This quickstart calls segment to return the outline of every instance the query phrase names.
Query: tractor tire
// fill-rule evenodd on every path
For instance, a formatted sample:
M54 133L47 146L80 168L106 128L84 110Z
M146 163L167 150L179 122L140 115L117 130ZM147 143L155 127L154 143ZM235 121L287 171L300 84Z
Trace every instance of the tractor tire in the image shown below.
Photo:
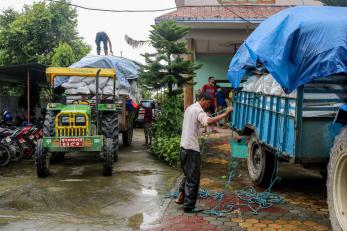
M0 167L4 167L8 165L10 163L11 159L11 154L9 148L2 144L0 144Z
M249 176L254 183L259 186L268 187L270 184L276 169L275 164L275 155L266 151L260 143L254 132L250 138L248 145L248 153L247 164Z
M118 135L119 135L118 120L118 114L115 112L106 112L102 114L101 125L102 134L104 135L105 139L111 139L112 141L114 153L114 160L115 162L118 161L119 138Z
M127 147L131 145L132 144L133 132L133 125L131 125L126 131L122 133L122 135L123 145Z
M35 152L36 152L36 158L35 162L37 170L37 176L41 178L46 177L49 175L49 161L48 154L44 147L43 146L43 141L44 140L40 139L37 144Z
M332 227L334 231L339 231L346 230L347 226L347 161L347 126L342 128L339 134L335 139L334 145L331 150L330 159L328 166L327 189L327 202L329 210L329 214Z
M111 176L113 173L113 166L114 158L113 156L115 151L112 139L108 138L104 140L103 157L103 175L107 176Z
M55 118L56 114L52 111L47 111L44 122L43 127L43 135L46 137L51 137L55 136Z

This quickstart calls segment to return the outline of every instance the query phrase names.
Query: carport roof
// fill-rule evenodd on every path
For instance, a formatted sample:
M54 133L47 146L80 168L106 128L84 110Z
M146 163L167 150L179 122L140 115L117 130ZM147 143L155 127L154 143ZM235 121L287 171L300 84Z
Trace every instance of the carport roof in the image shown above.
M177 10L160 16L155 19L156 23L159 23L160 21L173 20L179 22L210 22L214 23L223 22L237 23L244 22L260 23L262 21L284 9L291 6L273 5L225 5L223 6L187 6L178 8Z
M41 64L36 63L32 63L30 64L20 64L16 65L4 66L0 67L0 81L2 82L13 83L26 84L27 82L28 70L30 74L30 81L41 85L46 85L47 83L45 72L46 66Z

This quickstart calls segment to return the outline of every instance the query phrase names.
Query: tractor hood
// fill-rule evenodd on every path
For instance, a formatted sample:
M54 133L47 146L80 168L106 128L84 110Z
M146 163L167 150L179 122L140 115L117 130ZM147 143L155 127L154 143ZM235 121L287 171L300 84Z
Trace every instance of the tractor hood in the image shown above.
M90 115L91 113L91 107L88 105L73 104L71 105L65 105L61 108L61 112L69 112L80 113L84 113Z

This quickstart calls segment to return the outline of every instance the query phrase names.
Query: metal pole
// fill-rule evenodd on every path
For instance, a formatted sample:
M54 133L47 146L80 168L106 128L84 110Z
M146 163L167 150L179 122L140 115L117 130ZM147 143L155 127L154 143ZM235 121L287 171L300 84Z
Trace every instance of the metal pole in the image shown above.
M99 112L98 108L99 102L99 74L101 70L102 69L98 69L96 73L96 107L97 123L97 132L99 132Z
M30 123L30 71L28 68L27 73L27 120L29 126Z

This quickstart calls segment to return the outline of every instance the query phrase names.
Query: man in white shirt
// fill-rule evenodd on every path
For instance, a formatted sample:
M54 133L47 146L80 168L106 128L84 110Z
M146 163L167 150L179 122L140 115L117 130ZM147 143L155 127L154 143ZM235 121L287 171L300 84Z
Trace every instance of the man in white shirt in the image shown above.
M204 111L204 109L209 108L212 97L206 93L202 93L200 96L198 101L187 108L184 114L184 118L182 130L180 155L181 165L184 173L184 177L179 187L180 194L176 201L177 204L184 204L183 208L185 212L194 212L195 205L197 199L200 181L200 169L201 161L199 144L198 139L200 125L206 126L213 124L226 117L227 117L232 110L229 106L225 112L215 117L209 117Z

